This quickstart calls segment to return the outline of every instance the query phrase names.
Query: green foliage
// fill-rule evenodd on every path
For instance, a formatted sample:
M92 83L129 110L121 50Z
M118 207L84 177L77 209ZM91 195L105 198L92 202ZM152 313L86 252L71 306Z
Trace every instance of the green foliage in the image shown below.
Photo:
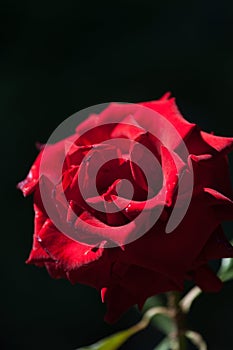
M151 322L154 326L155 326L162 332L168 335L169 334L175 330L175 325L172 319L166 315L162 314L157 314L159 315L154 316Z
M161 295L156 295L154 296L153 296L147 299L143 307L143 313L150 309L150 308L159 306L163 306L165 304L163 298L163 296Z
M169 350L170 348L170 342L169 338L165 337L167 338L165 338L153 349L156 350Z
M135 333L136 333L136 329L130 328L127 330L122 331L110 336L103 339L96 343L86 347L83 347L76 350L115 350L119 348L125 341Z
M223 260L222 258L221 266L218 272L218 275L224 283L225 282L233 279L233 259L231 258L224 258Z
M76 350L115 350L119 348L122 344L134 334L146 328L152 319L153 320L156 316L164 315L164 318L159 320L159 325L163 331L167 334L169 334L171 329L172 329L171 325L168 321L169 317L168 316L168 309L162 306L157 306L151 308L145 312L140 322L131 327L127 330L122 331L103 339L96 343L87 347L80 348Z
M157 314L152 318L151 323L156 327L162 332L166 334L167 334L171 333L174 329L174 324L170 317L164 314ZM162 306L166 304L166 302L163 295L157 295L155 296L149 297L145 303L143 308L143 312L145 312L153 307L155 307Z

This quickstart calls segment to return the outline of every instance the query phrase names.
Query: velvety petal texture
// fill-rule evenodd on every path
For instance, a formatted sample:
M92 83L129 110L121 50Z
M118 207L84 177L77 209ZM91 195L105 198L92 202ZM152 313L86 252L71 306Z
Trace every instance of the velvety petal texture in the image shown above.
M25 196L34 193L35 222L32 248L27 263L45 267L52 278L66 278L73 284L82 282L99 290L103 300L107 305L106 321L114 322L132 305L137 304L142 307L146 299L155 294L176 290L182 290L186 279L192 280L205 291L218 291L221 287L221 282L208 265L209 260L233 257L233 249L225 236L221 226L223 221L233 220L233 199L227 154L233 149L233 138L216 136L203 131L196 125L185 120L178 110L174 99L167 93L159 100L141 103L136 105L112 103L104 110L98 114L93 114L77 127L74 135L41 149L25 180L19 183L18 187ZM193 174L193 183L192 196L186 212L181 221L170 234L166 234L166 227L177 201L179 185L183 184L179 204L180 208L187 201L191 174ZM48 213L40 190L42 186L51 202L53 220ZM158 160L154 167L150 160L150 153ZM85 190L88 198L83 198L80 186ZM127 185L130 181L133 189L132 193ZM119 140L117 146L112 143L113 139ZM74 230L75 236L69 235L69 230ZM97 167L96 180L92 175ZM145 166L144 170L140 168L141 161ZM149 153L143 150L140 145L148 149ZM40 170L42 159L44 171ZM158 213L158 220L152 221ZM171 132L175 128L177 136ZM183 142L188 152L184 152ZM146 172L151 181L146 177L144 171Z

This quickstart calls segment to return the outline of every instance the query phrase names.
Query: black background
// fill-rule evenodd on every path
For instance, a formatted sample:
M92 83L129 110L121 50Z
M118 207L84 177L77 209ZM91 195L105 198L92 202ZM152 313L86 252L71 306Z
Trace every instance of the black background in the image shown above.
M56 281L51 279L44 270L23 264L31 247L33 224L32 198L25 200L15 188L16 183L24 178L37 153L34 145L36 141L46 142L51 132L66 118L82 108L103 102L116 101L134 102L158 98L169 89L176 96L179 107L188 120L198 123L205 130L228 136L232 135L233 93L233 1L205 1L201 2L175 1L110 1L106 2L37 0L31 1L2 0L0 6L0 103L2 152L1 175L2 238L1 251L1 333L0 348L22 350L57 349L70 350L95 341L105 335L134 323L140 317L133 309L114 326L107 325L102 321L105 310L96 291L84 286L72 286L66 281ZM208 342L210 350L230 350L233 346L233 283L226 283L221 294L201 296L194 305L190 317L190 326L203 333ZM158 331L151 328L124 345L124 349L139 349L152 350L158 339ZM226 229L233 230L229 224Z

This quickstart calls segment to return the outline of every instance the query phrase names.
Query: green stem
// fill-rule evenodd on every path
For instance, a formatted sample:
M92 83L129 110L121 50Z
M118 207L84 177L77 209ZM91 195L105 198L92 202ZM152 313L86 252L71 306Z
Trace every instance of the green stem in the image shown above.
M185 323L185 315L182 310L180 306L181 294L178 292L171 292L169 293L168 294L168 306L172 316L175 326L175 331L174 333L170 335L171 340L171 344L172 350L186 350L187 344L185 334L186 330Z

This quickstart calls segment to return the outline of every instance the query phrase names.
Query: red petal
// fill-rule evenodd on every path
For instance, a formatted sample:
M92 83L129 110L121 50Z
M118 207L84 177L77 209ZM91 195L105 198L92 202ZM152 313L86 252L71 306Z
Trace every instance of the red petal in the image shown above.
M180 224L174 231L168 234L165 233L166 223L159 221L156 224L147 234L130 244L126 245L123 257L122 258L125 262L129 261L133 264L152 270L156 270L162 274L167 276L172 279L181 274L191 269L193 263L199 255L211 235L218 226L221 220L214 213L210 203L207 203L199 197L192 199L188 211Z
M226 196L232 197L233 195L231 185L230 175L229 168L229 164L228 160L226 156L214 156L210 154L198 155L200 156L192 155L189 157L192 161L192 167L194 174L194 188L195 192L203 191L203 187L213 188L219 192L223 193Z
M175 192L177 188L179 177L181 177L183 171L185 166L184 162L183 162L175 152L168 151L168 149L161 145L162 170L163 169L164 180L163 187L165 187L166 191L166 203L169 207L170 206L174 203L174 198Z
M18 182L17 188L21 190L22 191L24 196L26 196L32 193L38 183L39 177L39 169L41 158L42 153L40 153L37 157L29 172L27 176L24 180L19 183Z
M216 217L220 222L226 220L233 220L233 201L227 197L215 190L210 188L204 188L205 196L207 202L213 209Z
M121 268L120 264L113 264L113 276L115 276L116 281L108 287L102 291L102 295L103 301L107 303L107 313L104 319L111 323L116 321L120 317L122 313L126 312L129 308L135 304L143 304L147 298L153 295L175 290L182 290L184 285L179 286L165 276L150 270L144 269L138 266L130 265L124 274L120 276Z
M150 130L150 128L155 128L160 129L159 133L161 137L160 140L168 140L163 144L167 147L174 150L180 143L180 139L185 140L195 128L197 125L190 123L186 120L183 117L179 111L174 98L169 98L169 95L167 93L162 99L148 102L143 102L139 104L143 106L150 108L164 117L173 125L179 134L181 138L179 139L175 137L174 133L168 132L168 128L164 129L164 125L158 125L159 118L154 123L154 127L153 126L146 128L146 130Z
M27 259L26 263L31 264L39 265L40 266L44 266L44 262L51 261L52 261L51 257L49 255L41 246L39 237L39 233L45 223L47 219L47 216L40 210L36 204L34 204L35 217L34 222L33 246L28 259Z
M96 249L98 250L93 252L93 246L89 246L84 244L79 243L69 238L63 234L59 232L53 224L49 218L47 220L39 234L40 242L41 246L45 249L54 260L58 261L60 266L65 270L69 270L77 268L83 265L99 259L103 252L103 248Z
M202 138L204 141L218 152L220 152L224 154L228 153L233 150L233 138L227 137L216 136L212 134L207 133L203 131L200 132Z
M223 137L212 135L202 131L197 127L194 130L190 136L187 140L186 144L190 154L200 155L205 154L211 154L215 156L219 156L220 153L222 156L230 152L233 148L233 138Z
M143 212L138 220L133 221L126 224L122 226L110 226L99 220L93 216L89 213L85 212L77 219L75 223L75 227L77 232L77 240L79 237L83 237L85 243L88 241L88 237L91 237L91 242L94 243L94 239L98 239L99 243L103 241L107 241L111 245L113 241L114 244L121 247L125 244L130 242L138 237L141 233L141 228L145 223L148 218L149 212Z
M196 263L194 263L198 266L205 264L209 261L211 260L224 258L228 258L232 257L233 259L233 248L225 236L223 230L221 226L219 226L212 234L211 236L206 243L203 249L198 257Z
M101 291L102 300L107 304L107 312L105 316L105 321L109 323L113 323L117 321L122 314L128 310L131 306L136 304L137 302L136 298L123 288L119 286L113 286L115 287L103 288Z
M131 114L133 115L136 109L137 109L137 105L133 104L125 103L115 103L113 102L108 105L103 111L98 114L93 114L91 115L79 125L76 129L77 134L84 134L87 130L92 129L98 126L100 123L103 124L120 123L127 116ZM109 129L109 132L111 132L111 129Z
M119 252L118 248L110 248L108 249L104 249L102 256L99 259L82 266L77 269L71 270L67 273L67 277L73 284L78 283L83 283L91 286L99 290L108 285L109 285L111 277L112 271L112 262L117 259L118 253ZM99 248L94 248L97 249Z
M219 292L222 287L222 283L221 281L210 268L206 265L204 265L196 270L193 274L193 277L196 283L203 291L208 292Z
M50 276L55 279L65 278L66 280L67 276L67 275L63 268L56 262L48 262L46 263L45 264L46 268Z

